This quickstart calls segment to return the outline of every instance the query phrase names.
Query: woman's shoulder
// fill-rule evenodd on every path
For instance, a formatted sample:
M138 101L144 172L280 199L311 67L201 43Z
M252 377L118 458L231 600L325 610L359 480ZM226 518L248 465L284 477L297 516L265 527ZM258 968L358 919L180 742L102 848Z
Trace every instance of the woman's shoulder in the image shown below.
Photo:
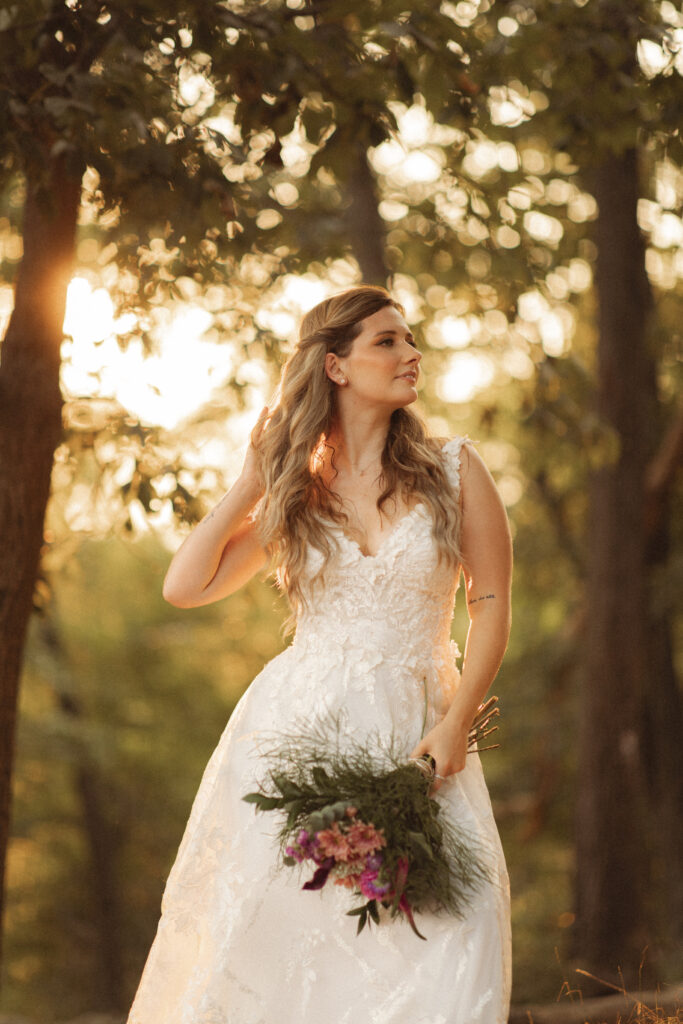
M460 491L463 472L465 467L467 447L471 443L469 438L465 435L456 435L451 437L439 437L433 439L443 463L449 482L458 495Z
M470 438L466 435L455 435L449 438L441 437L435 439L440 450L443 455L451 458L460 457L463 451L464 446L472 443Z

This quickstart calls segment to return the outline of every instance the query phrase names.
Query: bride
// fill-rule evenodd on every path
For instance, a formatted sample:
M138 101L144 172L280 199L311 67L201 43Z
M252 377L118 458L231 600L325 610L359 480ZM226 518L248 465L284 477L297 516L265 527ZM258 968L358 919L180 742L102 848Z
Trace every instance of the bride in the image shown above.
M304 317L297 346L284 368L275 402L260 414L238 481L181 545L163 583L166 600L187 609L230 596L268 563L289 599L295 635L292 644L265 666L236 707L205 770L163 897L158 928L128 1020L135 1024L506 1024L510 989L509 887L504 859L477 753L467 754L468 729L497 672L507 644L510 620L511 543L506 514L490 475L471 444L457 436L444 443L432 438L409 407L416 399L421 357L400 305L382 288L360 285L321 302ZM329 886L317 893L303 892L295 871L277 871L273 826L241 799L259 780L259 754L265 735L306 723L324 723L335 717L354 740L373 733L398 738L408 758L430 753L436 765L432 791L445 813L476 838L490 873L463 920L441 913L421 913L418 926L428 941L420 943L403 919L393 918L356 936L347 889ZM461 675L449 628L462 569L470 623Z

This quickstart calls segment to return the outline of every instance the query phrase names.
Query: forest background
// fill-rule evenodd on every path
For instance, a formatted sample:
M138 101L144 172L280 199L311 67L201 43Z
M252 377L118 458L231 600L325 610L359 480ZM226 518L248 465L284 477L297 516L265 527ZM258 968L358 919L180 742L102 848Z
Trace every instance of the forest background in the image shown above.
M682 554L680 360L683 261L681 103L683 16L669 0L414 1L409 10L394 0L187 0L171 11L157 0L0 0L0 314L4 322L0 367L0 865L4 871L3 1010L50 1022L88 1011L126 1012L157 924L161 894L205 764L239 696L267 659L280 650L283 607L270 582L258 580L220 605L186 613L164 605L159 592L171 551L238 473L247 435L293 342L300 314L325 295L361 280L390 285L424 350L420 408L434 433L469 433L493 472L511 517L516 551L513 634L495 689L502 701L501 746L484 764L512 876L515 1002L553 1000L577 967L627 986L680 982L683 845L680 668ZM453 636L463 641L467 616L458 609Z

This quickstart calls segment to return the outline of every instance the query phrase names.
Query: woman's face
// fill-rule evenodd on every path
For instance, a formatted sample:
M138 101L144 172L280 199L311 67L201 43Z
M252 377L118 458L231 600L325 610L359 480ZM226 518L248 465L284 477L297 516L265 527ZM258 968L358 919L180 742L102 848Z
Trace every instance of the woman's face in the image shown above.
M344 377L347 383L341 388L360 401L383 404L396 408L406 406L417 399L417 383L421 353L417 350L413 336L403 315L394 306L387 306L361 321L361 332L353 341L350 353L343 358L329 352L326 358L327 375L339 384Z

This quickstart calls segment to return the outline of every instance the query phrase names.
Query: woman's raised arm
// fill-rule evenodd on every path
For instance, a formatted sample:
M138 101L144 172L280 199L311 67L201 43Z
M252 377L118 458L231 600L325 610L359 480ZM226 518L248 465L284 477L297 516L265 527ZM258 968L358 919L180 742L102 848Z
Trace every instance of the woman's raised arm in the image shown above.
M172 559L164 581L163 596L169 603L182 608L196 607L216 601L233 593L246 583L266 563L266 554L259 541L256 527L249 515L261 496L263 488L258 471L254 445L260 436L268 414L267 406L262 412L253 431L242 471L236 482L211 512L206 515L185 540Z

